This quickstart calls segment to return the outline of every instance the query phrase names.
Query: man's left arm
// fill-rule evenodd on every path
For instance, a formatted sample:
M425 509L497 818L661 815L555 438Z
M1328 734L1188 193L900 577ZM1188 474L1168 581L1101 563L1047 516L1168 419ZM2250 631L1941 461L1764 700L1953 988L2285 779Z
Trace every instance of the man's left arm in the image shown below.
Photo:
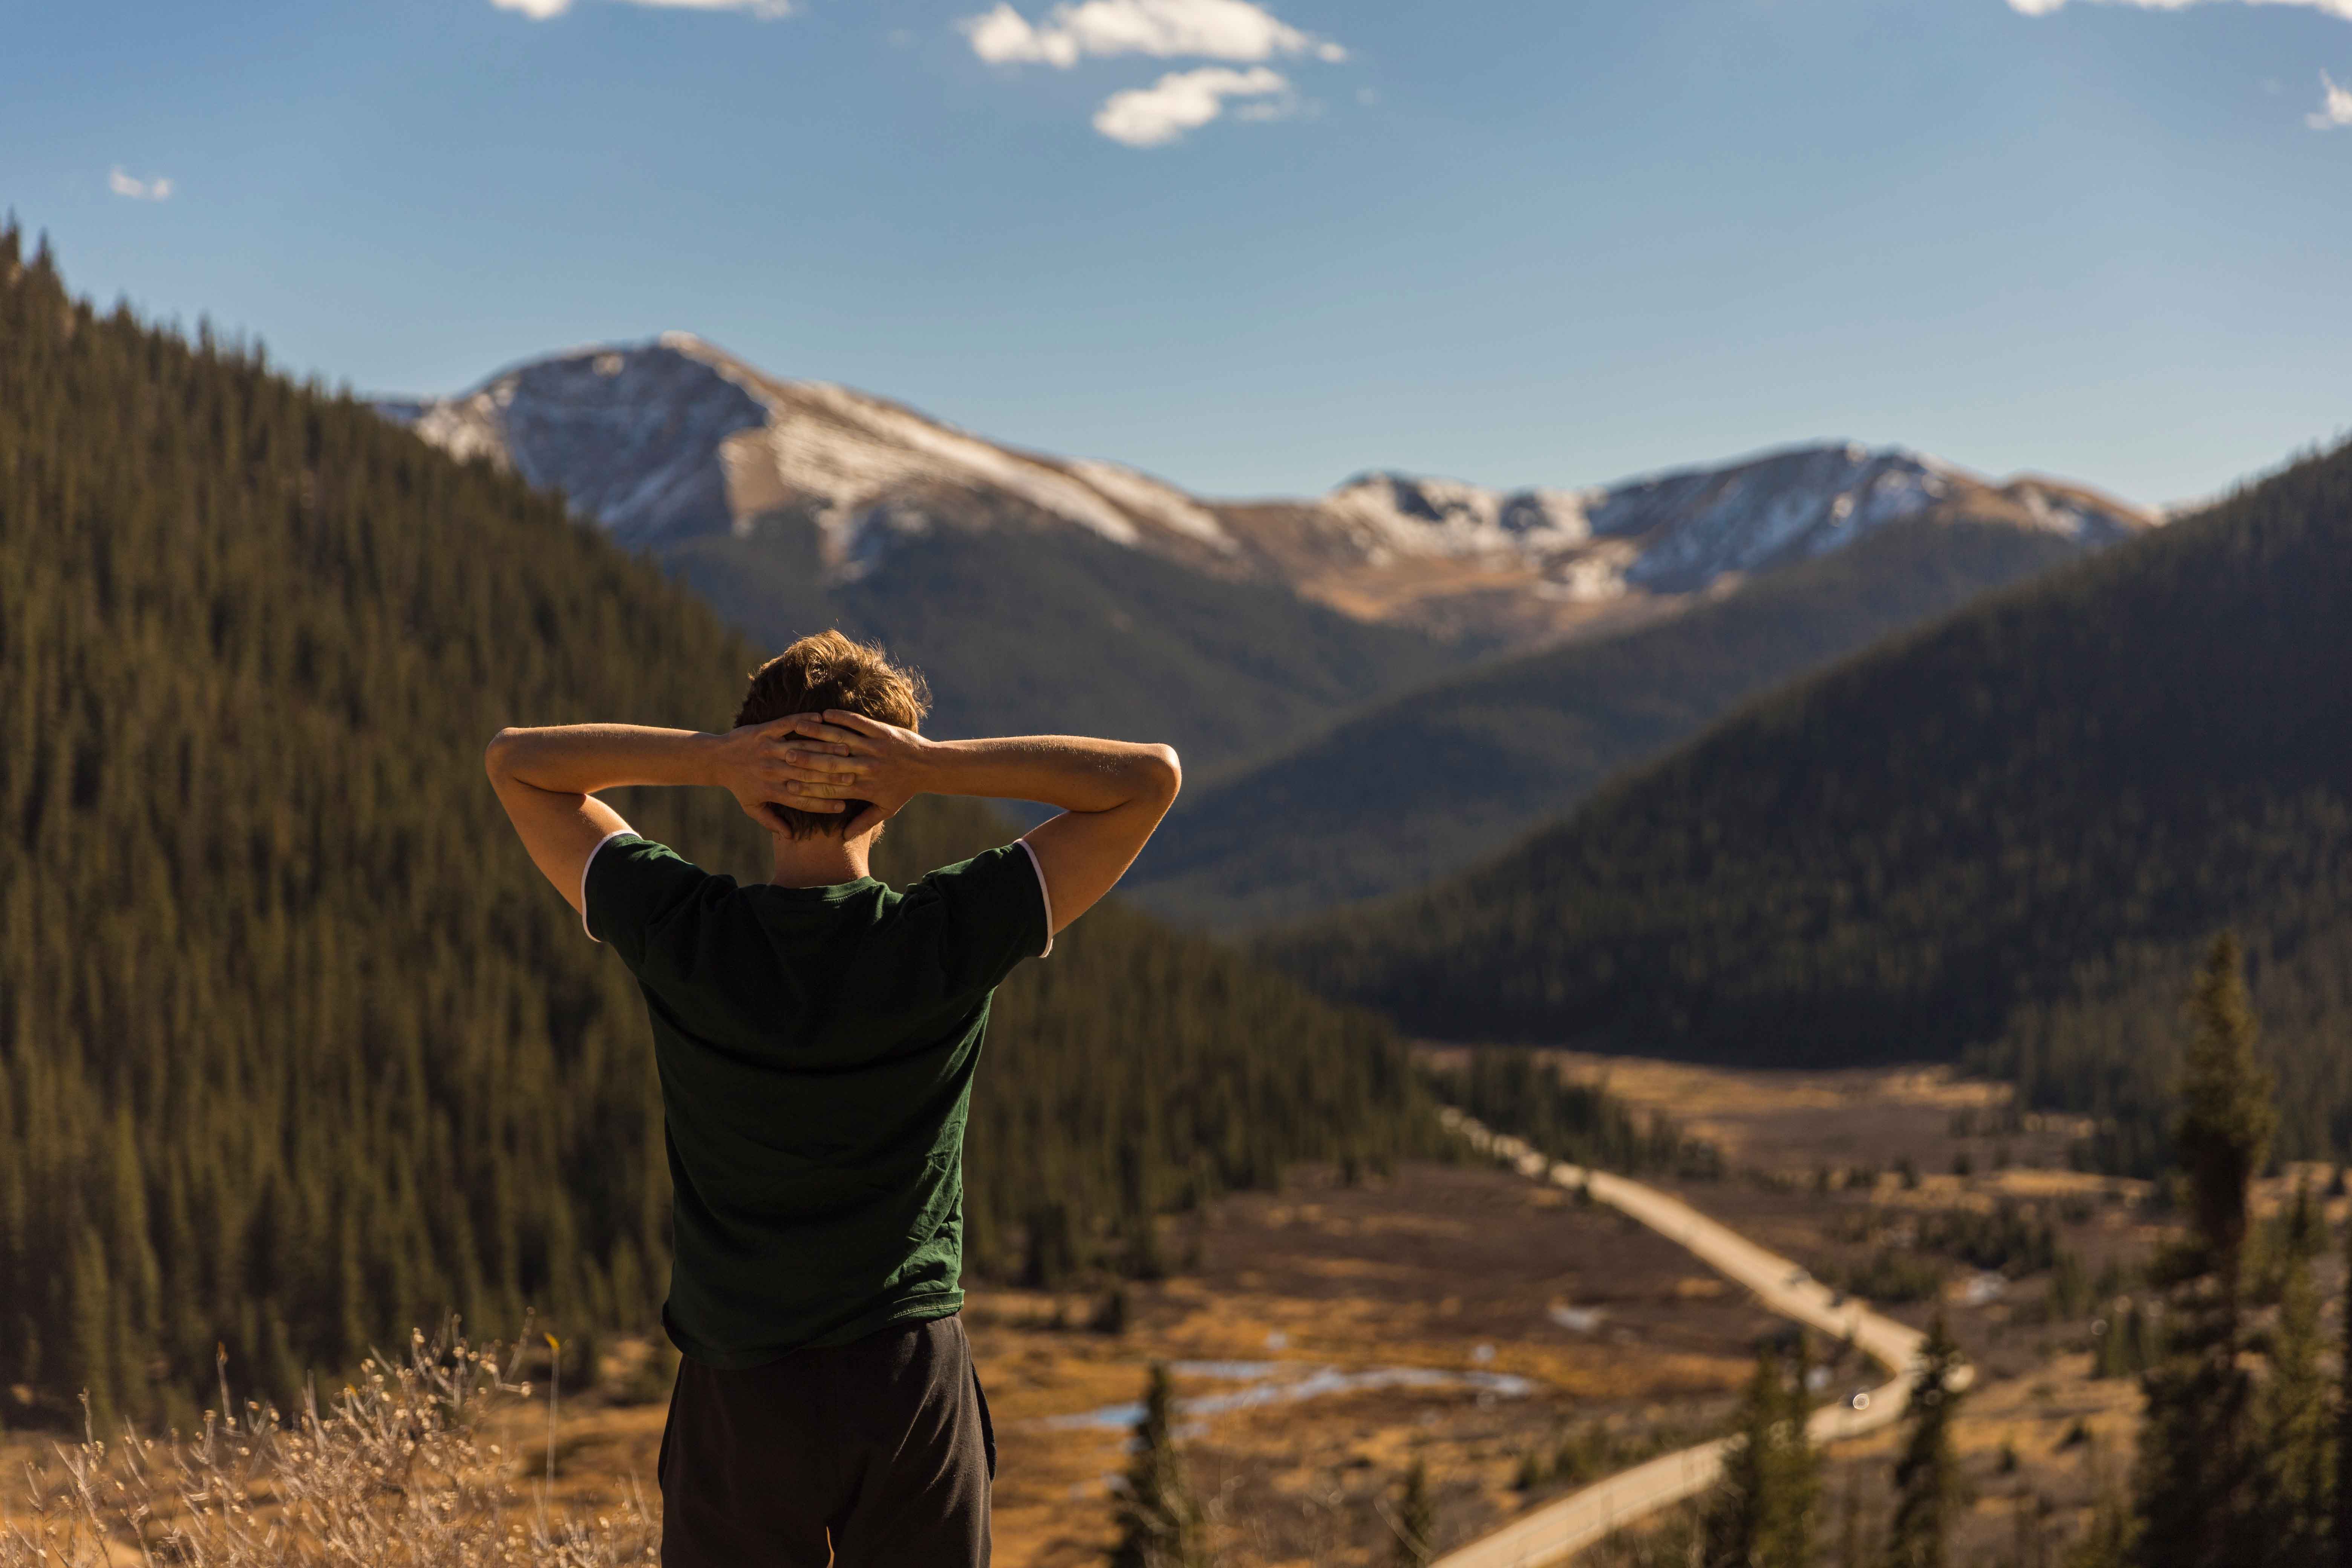
M538 868L577 911L583 906L583 880L591 856L612 835L631 830L618 814L594 796L599 790L635 785L701 785L728 788L752 818L770 829L778 826L768 802L782 797L803 810L840 811L840 802L795 798L803 772L787 755L788 745L798 739L786 721L719 734L617 724L593 724L502 730L487 747L485 767L494 789Z

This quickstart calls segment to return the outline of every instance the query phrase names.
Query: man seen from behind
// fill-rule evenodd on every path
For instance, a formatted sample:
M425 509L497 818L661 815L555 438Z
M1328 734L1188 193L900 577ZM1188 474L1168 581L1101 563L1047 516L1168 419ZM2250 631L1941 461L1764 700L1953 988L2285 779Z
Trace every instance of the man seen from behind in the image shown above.
M674 1193L674 1262L664 1325L682 1353L659 1462L667 1568L953 1568L987 1563L994 1438L961 1321L961 1139L993 987L1115 886L1171 806L1181 780L1171 748L1060 735L935 742L918 732L929 703L920 678L834 631L797 642L754 672L732 729L723 734L598 724L501 731L485 758L492 784L536 865L639 981L655 1041ZM667 784L726 788L772 838L772 880L740 886L635 833L596 794L616 786ZM868 874L872 850L887 820L919 793L1042 802L1062 814L1017 839L894 891Z

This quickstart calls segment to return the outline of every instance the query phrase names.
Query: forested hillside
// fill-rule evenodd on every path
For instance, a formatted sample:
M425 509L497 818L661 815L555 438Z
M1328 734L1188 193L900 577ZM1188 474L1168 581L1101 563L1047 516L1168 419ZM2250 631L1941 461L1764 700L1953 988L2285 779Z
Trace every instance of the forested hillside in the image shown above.
M1744 698L1820 667L1879 637L1944 614L1979 593L2039 574L2091 548L2084 540L2008 522L1940 520L1897 522L1829 557L1789 567L1648 629L1573 644L1436 680L1406 697L1379 702L1306 746L1189 795L1130 877L1136 897L1161 914L1213 928L1259 924L1397 890L1469 866L1583 799L1612 773L1694 733Z
M1328 992L1378 1004L1412 1026L1458 1038L1537 1038L1762 1064L1947 1058L1967 1052L2025 1082L2037 1100L2110 1115L2105 1157L2141 1168L2155 1157L2182 994L2201 942L2229 926L2247 940L2270 1053L2282 1072L2285 1157L2352 1151L2352 446L2294 464L2191 520L1988 602L1754 706L1474 873L1360 916L1290 933L1274 951Z
M452 460L352 401L289 383L251 351L181 339L71 300L46 253L26 260L15 232L0 236L0 1389L23 1384L53 1416L88 1388L100 1412L188 1415L224 1343L243 1384L287 1395L299 1368L342 1369L364 1348L456 1308L482 1333L510 1331L529 1306L568 1331L649 1324L666 1282L667 1193L647 1037L635 985L530 868L481 777L480 748L500 724L592 719L723 724L758 654L689 594L509 477ZM1144 1215L1309 1156L1383 1159L1430 1135L1404 1053L1391 1034L1230 954L1106 908L1005 987L973 1115L968 1194L973 1266L1002 1272L1149 1264ZM714 865L759 875L757 834L725 796L642 791L621 806L644 829ZM892 825L884 873L900 878L987 841L996 827L977 807L928 802Z

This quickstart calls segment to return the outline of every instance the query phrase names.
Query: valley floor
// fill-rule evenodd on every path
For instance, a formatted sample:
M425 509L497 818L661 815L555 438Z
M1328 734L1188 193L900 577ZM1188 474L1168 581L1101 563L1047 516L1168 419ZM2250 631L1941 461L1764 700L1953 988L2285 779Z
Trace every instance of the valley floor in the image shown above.
M1759 1338L1779 1321L1673 1244L1605 1208L1485 1163L1423 1163L1346 1184L1333 1170L1301 1170L1281 1193L1238 1194L1163 1225L1171 1279L1127 1286L1117 1313L1107 1291L976 1289L966 1311L1001 1440L996 1558L1009 1568L1069 1568L1101 1563L1112 1540L1131 1408L1155 1360L1174 1369L1187 1458L1225 1568L1338 1568L1388 1561L1390 1511L1409 1465L1427 1465L1442 1542L1459 1546L1584 1479L1719 1431ZM2067 1129L2009 1116L1997 1090L1928 1071L1762 1075L1580 1057L1570 1065L1723 1147L1734 1173L1723 1181L1657 1184L1832 1283L1875 1274L1902 1287L1887 1310L1915 1324L1943 1310L1979 1373L1956 1428L1973 1490L1954 1562L2045 1562L2128 1471L2138 1394L2129 1376L2095 1377L2092 1351L2120 1312L2160 1220L2144 1186L2065 1171ZM664 1411L657 1365L630 1376L624 1345L601 1390L566 1403L556 1442L558 1500L592 1511L618 1508L635 1486L649 1489ZM1884 1522L1896 1433L1843 1446L1831 1455L1822 1531L1834 1562L1848 1521L1865 1542ZM544 1414L519 1410L499 1436L528 1475L545 1462ZM1882 1376L1851 1355L1832 1362L1824 1397ZM2022 1248L2007 1267L1980 1267L1960 1252ZM2274 1211L2289 1186L2273 1181L2260 1202Z
M1552 1455L1564 1437L1590 1434L1600 1466L1705 1436L1727 1414L1753 1339L1774 1322L1672 1245L1614 1215L1479 1164L1417 1163L1349 1187L1332 1171L1300 1171L1283 1193L1234 1195L1196 1219L1167 1221L1166 1244L1178 1277L1126 1287L1126 1324L1116 1333L1097 1326L1106 1295L976 1289L965 1310L1001 1444L994 1552L1005 1568L1073 1568L1102 1563L1116 1534L1117 1480L1150 1363L1162 1360L1174 1369L1188 1462L1227 1565L1385 1562L1390 1538L1382 1512L1414 1458L1426 1461L1446 1539L1472 1538L1525 1505L1514 1485L1529 1454ZM588 1510L614 1507L635 1484L649 1489L665 1409L659 1401L615 1405L598 1399L564 1415L557 1442L557 1500ZM517 1413L508 1446L537 1470L544 1418Z

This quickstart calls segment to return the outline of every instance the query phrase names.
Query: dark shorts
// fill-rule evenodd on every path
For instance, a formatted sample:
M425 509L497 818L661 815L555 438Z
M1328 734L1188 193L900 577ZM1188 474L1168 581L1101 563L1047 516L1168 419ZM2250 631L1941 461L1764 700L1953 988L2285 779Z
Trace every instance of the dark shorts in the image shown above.
M681 1363L661 1446L658 1476L664 1500L663 1565L676 1568L984 1568L990 1560L990 1489L996 1463L992 1427L961 1321L953 1316L884 1331L847 1345L803 1350L749 1370L719 1370L688 1360Z

